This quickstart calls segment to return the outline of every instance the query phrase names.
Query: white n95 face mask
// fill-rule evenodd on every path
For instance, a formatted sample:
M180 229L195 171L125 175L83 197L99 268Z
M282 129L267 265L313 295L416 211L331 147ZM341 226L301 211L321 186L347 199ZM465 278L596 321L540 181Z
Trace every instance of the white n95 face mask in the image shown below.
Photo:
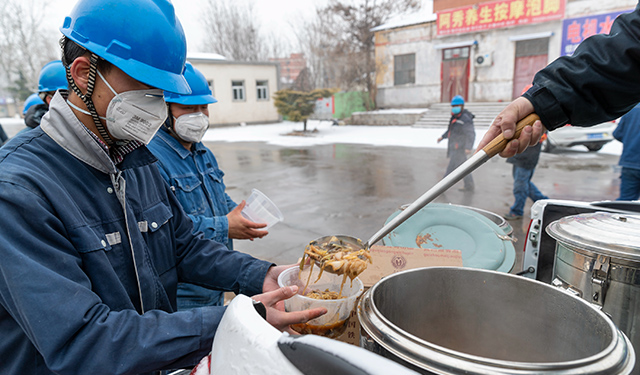
M120 93L116 93L98 70L98 74L108 87L115 95L109 103L106 114L107 129L113 137L122 140L135 140L143 143L148 144L167 118L168 113L162 90L158 89L133 90Z
M208 116L201 112L191 113L182 115L177 118L174 117L174 130L181 139L188 142L196 143L201 141L208 128L209 124Z

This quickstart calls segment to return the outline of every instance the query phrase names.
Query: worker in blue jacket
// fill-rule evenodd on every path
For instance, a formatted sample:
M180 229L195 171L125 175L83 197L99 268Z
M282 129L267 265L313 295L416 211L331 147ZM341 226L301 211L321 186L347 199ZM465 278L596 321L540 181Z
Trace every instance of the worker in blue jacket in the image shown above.
M208 105L218 102L213 96L206 79L191 63L187 62L184 75L191 89L191 94L185 95L168 92L164 93L169 115L162 127L149 144L149 149L158 159L158 166L163 177L194 224L194 232L202 231L204 236L226 245L228 249L233 250L233 239L251 239L264 237L268 232L259 228L264 228L266 224L252 222L240 214L246 203L236 204L226 192L226 187L223 180L224 173L219 167L215 156L201 141L209 125L209 114ZM223 305L225 295L220 291L188 283L178 283L178 310L204 306Z
M620 194L617 200L638 200L640 197L640 111L640 105L638 105L622 117L613 133L614 138L623 143L623 150L618 163L622 167L621 171Z
M267 320L278 329L287 329L290 324L307 321L326 312L324 308L286 314L275 305L296 293L296 288L277 288L277 277L285 268L227 248L222 244L193 233L193 225L157 169L156 159L145 146L168 116L162 90L188 95L190 88L182 74L186 58L185 35L170 0L80 0L62 25L62 54L70 89L68 96L57 91L39 127L11 139L0 151L0 316L0 374L157 374L160 370L193 366L211 350L213 338L225 309L218 305L176 312L177 282L189 282L210 288L249 295L267 307Z

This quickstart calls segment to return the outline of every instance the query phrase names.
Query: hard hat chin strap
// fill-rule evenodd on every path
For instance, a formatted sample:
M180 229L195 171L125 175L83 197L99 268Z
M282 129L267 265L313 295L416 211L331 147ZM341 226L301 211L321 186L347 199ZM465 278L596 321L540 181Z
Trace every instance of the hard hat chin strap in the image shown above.
M90 61L90 66L88 80L87 91L84 95L73 80L70 70L70 65L65 66L67 80L70 86L78 97L84 102L93 119L95 125L98 131L109 147L113 146L115 142L108 133L105 127L102 123L95 108L92 98L92 94L95 87L97 72L97 65L100 58L95 54L91 52Z

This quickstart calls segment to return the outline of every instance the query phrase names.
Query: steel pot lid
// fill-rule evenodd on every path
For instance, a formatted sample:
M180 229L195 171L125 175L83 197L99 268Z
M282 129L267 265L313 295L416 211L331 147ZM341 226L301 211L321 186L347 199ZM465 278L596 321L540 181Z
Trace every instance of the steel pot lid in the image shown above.
M611 257L634 261L640 261L640 215L633 215L599 212L565 217L550 224L546 229L547 233L556 240L571 247L593 252Z

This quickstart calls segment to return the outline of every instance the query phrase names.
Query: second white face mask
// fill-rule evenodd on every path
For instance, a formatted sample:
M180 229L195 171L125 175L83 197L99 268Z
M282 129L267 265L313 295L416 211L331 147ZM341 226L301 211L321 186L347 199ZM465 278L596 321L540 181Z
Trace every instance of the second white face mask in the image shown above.
M162 90L158 89L133 90L120 93L116 93L99 71L97 72L100 77L114 94L114 98L110 101L106 114L107 129L113 137L122 140L137 140L147 145L165 121L168 113L164 99Z
M174 130L181 139L188 142L196 143L201 141L208 128L209 124L208 116L201 112L196 112L182 115L176 119L174 116Z

